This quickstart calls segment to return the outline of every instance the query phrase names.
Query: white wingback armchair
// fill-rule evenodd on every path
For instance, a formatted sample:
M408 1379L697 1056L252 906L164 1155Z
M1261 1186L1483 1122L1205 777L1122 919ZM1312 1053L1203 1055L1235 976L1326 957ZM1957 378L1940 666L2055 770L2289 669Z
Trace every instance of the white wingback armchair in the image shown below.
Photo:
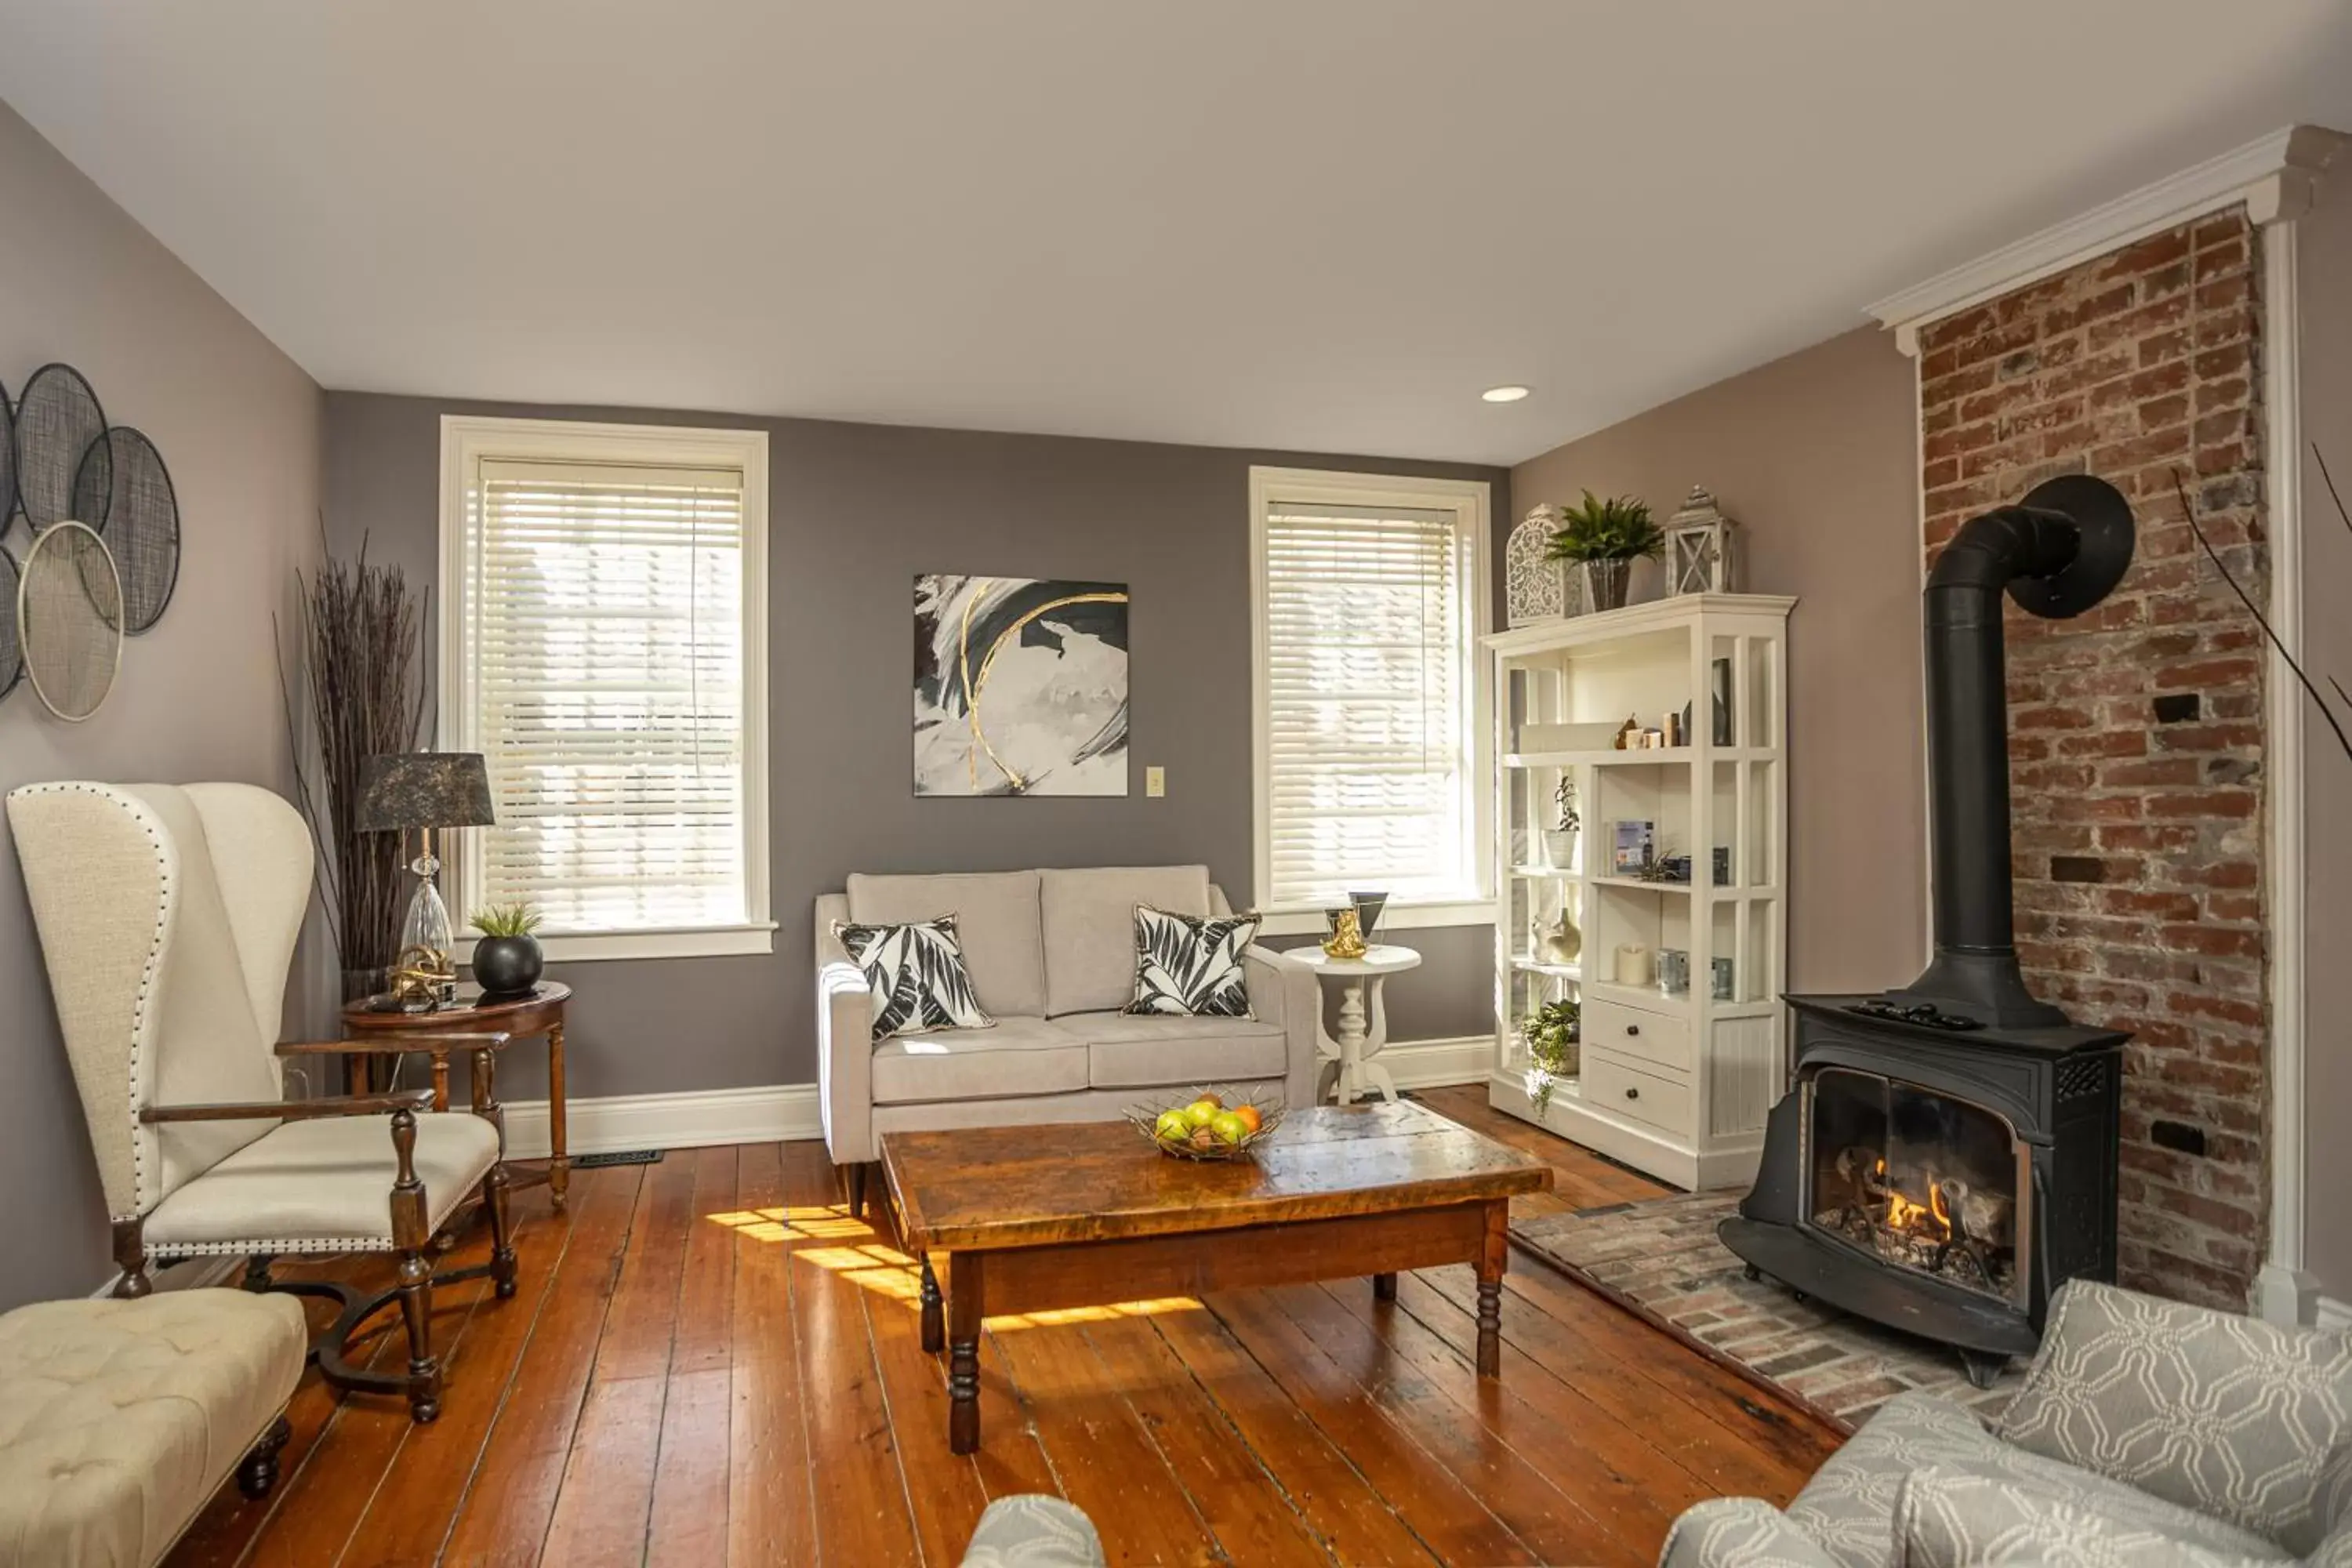
M338 1386L405 1394L417 1422L437 1415L442 1374L431 1344L431 1239L470 1192L479 1189L492 1226L492 1260L437 1280L489 1276L501 1298L513 1294L516 1263L508 1231L502 1115L495 1099L493 1062L503 1036L437 1037L472 1052L474 1100L470 1112L431 1112L431 1090L284 1101L280 1073L286 1058L389 1049L357 1040L277 1045L289 965L311 891L312 842L293 807L269 792L244 784L134 785L53 782L19 788L7 797L7 811L113 1226L119 1297L146 1296L148 1262L203 1255L247 1257L247 1286L335 1299L343 1310L314 1347L322 1373ZM335 1283L271 1283L273 1257L355 1252L397 1253L399 1284L373 1297ZM411 1351L404 1373L350 1366L343 1349L361 1323L397 1300Z

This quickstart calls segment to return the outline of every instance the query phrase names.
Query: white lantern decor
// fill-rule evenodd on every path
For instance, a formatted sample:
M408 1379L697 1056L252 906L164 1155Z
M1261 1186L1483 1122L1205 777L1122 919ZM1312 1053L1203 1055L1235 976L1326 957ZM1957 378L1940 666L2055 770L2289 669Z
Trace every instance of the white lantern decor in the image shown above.
M1670 595L1738 592L1739 540L1737 522L1723 514L1709 490L1695 485L1683 506L1667 522L1666 577Z

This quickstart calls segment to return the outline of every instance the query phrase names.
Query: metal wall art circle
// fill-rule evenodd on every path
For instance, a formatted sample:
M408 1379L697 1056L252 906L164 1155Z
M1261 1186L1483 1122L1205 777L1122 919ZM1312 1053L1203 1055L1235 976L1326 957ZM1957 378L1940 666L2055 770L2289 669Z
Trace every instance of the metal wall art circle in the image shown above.
M138 636L152 628L165 609L174 591L180 559L179 516L172 477L152 442L138 429L117 426L88 450L76 488L76 518L103 518L93 525L108 547L120 578L128 635Z
M17 493L28 521L37 532L76 516L77 489L94 447L105 452L107 424L94 390L77 370L59 363L43 366L27 381L14 416ZM95 528L106 521L101 514L76 519ZM98 487L101 493L110 493L110 479Z
M57 717L75 723L90 718L108 698L119 670L124 635L124 611L121 584L106 545L97 531L82 522L65 519L39 532L20 569L16 614L25 674L39 700Z
M20 575L16 560L4 547L0 547L0 697L4 697L13 690L24 673L17 620L18 593Z
M16 500L16 461L14 411L4 385L0 385L0 534L5 534L13 516ZM0 685L0 692L5 692L5 687Z

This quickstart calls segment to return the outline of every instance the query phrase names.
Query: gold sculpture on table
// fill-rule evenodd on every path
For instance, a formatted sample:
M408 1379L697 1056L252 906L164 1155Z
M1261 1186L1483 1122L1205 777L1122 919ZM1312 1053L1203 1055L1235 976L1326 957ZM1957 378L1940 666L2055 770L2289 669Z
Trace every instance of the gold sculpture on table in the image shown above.
M1336 960L1363 959L1369 950L1363 937L1358 912L1354 908L1332 911L1332 931L1320 946L1327 956Z
M391 995L402 1012L425 1012L436 1010L455 981L455 967L448 954L422 944L413 944L401 951L391 973Z

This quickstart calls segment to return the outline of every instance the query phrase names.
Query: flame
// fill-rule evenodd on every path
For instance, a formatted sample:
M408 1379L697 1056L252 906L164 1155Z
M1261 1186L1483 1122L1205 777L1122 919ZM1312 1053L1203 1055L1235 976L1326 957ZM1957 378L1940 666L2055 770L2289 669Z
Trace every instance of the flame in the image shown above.
M1948 1238L1953 1229L1940 1184L1931 1176L1927 1184L1928 1203L1924 1205L1914 1202L1898 1191L1889 1190L1885 1219L1887 1228L1904 1232L1931 1232Z

